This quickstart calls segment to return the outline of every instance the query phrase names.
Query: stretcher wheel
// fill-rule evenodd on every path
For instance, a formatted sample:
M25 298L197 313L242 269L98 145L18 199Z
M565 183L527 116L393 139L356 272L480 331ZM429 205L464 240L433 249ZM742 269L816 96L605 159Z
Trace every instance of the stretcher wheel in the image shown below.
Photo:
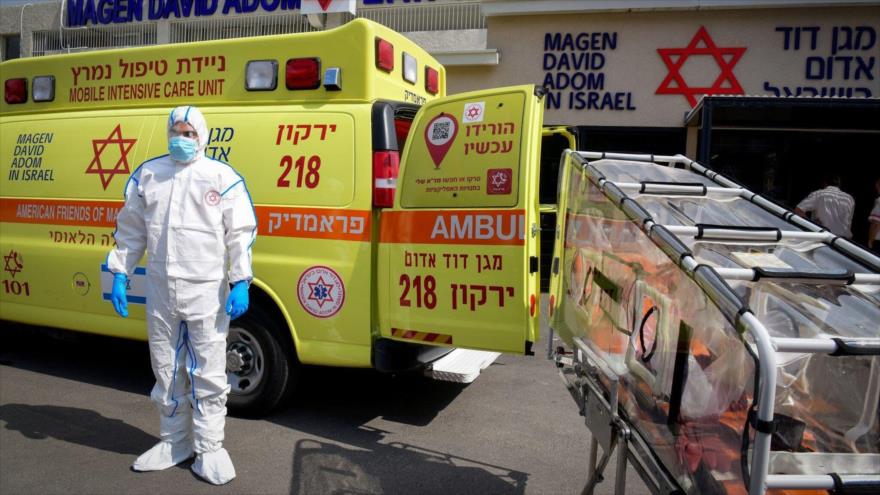
M264 416L277 407L293 388L298 371L298 364L294 350L286 351L289 345L278 327L257 307L251 307L245 314L231 322L227 342L227 381L230 387L227 404L232 415L251 417Z

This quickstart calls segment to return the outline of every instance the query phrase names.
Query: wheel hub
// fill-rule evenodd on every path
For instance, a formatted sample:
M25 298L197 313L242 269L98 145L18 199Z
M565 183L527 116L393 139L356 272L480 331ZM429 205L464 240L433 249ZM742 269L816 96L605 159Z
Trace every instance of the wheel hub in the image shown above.
M254 352L245 344L241 342L237 342L230 345L227 350L226 357L226 365L227 371L239 374L246 374L252 369L254 357Z
M249 329L238 325L230 327L227 339L226 366L227 374L227 381L230 386L230 393L238 395L247 395L259 389L264 379L265 365L264 350Z

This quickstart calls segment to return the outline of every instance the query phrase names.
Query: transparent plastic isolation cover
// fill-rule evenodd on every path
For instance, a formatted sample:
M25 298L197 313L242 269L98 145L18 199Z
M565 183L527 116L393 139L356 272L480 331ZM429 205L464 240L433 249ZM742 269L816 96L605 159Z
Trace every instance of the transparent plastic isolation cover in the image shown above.
M580 337L622 377L621 406L663 464L688 493L747 493L742 470L743 440L748 411L754 397L756 361L748 335L741 336L697 284L587 178L579 166L567 166L568 196L559 200L565 207L565 235L558 283L560 298L551 325L570 346L572 337ZM772 438L771 474L874 474L880 472L880 407L876 391L880 388L880 357L834 357L818 354L779 353L775 413L776 432ZM733 282L729 284L774 336L795 337L836 336L880 337L880 301L864 287L771 283ZM768 267L807 270L849 269L861 273L870 271L823 244L812 242L704 242L682 237L699 263L722 267ZM631 195L659 224L676 225L712 224L775 227L785 230L799 229L742 198L718 200L702 197L643 195ZM613 182L661 181L717 184L689 171L635 162L601 160L591 164ZM752 445L754 430L750 428L748 445Z

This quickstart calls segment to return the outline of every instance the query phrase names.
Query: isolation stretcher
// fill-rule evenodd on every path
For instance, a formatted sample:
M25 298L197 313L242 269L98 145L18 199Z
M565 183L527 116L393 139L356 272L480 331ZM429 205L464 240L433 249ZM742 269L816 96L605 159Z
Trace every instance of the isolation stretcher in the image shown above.
M616 493L625 493L625 467L632 464L653 493L880 493L880 258L705 167L682 156L629 155L565 151L560 168L557 232L551 278L550 327L566 345L548 349L593 435L589 481L583 493L592 493L615 449L617 458Z

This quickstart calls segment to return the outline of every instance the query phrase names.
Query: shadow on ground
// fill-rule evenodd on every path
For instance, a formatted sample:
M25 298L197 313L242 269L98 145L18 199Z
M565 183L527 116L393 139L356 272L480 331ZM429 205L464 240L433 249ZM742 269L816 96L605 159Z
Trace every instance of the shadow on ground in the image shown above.
M4 321L2 331L3 345L0 349L0 364L30 371L148 396L154 383L149 357L149 350L146 342L137 341L16 324Z
M348 369L303 366L300 370L299 385L291 401L265 420L327 441L301 439L294 445L291 493L299 495L314 493L473 493L524 494L528 474L472 459L467 459L413 445L386 441L387 433L367 425L375 419L419 427L427 426L460 395L465 385L431 380L417 375L385 375L370 369ZM36 327L4 328L4 346L0 352L0 364L63 378L148 396L153 383L146 343L89 335L53 331ZM48 437L127 455L138 455L154 444L156 438L119 420L105 417L91 410L43 405L5 404L0 407L0 417L7 429L19 431L28 438L39 439Z
M0 421L6 422L5 429L17 431L29 439L40 440L50 438L126 455L138 455L152 446L159 439L118 419L105 417L94 411L86 409L45 405L5 404L0 406Z
M292 495L303 495L319 493L346 494L414 493L427 494L434 493L521 494L525 492L527 474L471 460L426 450L400 443L375 445L369 450L352 449L314 440L302 440L297 443L293 458Z
M476 493L515 494L524 493L528 474L472 459L468 459L403 443L386 441L387 432L368 426L374 419L414 426L427 426L464 391L465 385L431 380L417 375L386 375L370 370L317 368L304 367L292 405L268 419L274 423L333 441L300 440L293 453L292 494L299 495L314 493Z

